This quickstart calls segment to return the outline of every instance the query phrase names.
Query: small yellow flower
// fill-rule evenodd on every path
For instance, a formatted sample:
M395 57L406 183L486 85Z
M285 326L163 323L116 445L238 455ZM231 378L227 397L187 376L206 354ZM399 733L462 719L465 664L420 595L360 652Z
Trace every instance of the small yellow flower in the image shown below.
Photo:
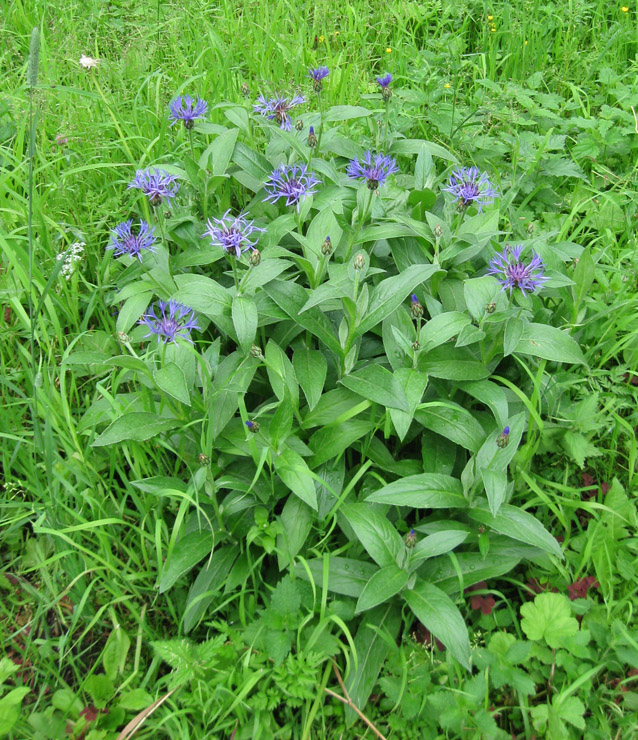
M388 47L386 49L386 54L388 54L392 53L392 48Z
M493 25L491 28L491 32L495 32L496 30L495 26Z
M524 45L528 45L528 41L526 39L524 42Z
M336 30L334 33L335 37L336 36L340 34L340 31Z
M324 35L320 35L319 38L319 42L322 43L326 40L325 39Z
M627 13L629 10L629 8L627 6L624 6L620 8L623 13Z
M449 83L445 83L444 86L444 88L451 88L451 84Z
M493 16L492 15L488 15L488 17L487 15L488 21L492 21L493 20Z

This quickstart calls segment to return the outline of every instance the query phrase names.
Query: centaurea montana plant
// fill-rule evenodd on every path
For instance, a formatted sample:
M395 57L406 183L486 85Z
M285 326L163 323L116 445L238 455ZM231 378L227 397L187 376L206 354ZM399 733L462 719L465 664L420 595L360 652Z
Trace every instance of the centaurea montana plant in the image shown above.
M145 337L157 336L159 342L177 342L178 337L193 343L190 334L193 329L200 329L193 309L174 300L166 301L159 300L148 308L146 313L139 319L139 324L146 326L150 331Z
M367 181L367 185L370 190L375 190L380 186L384 185L388 176L399 171L395 161L392 157L380 153L374 154L369 149L360 160L356 158L350 162L347 168L347 174L350 178L357 179L362 179Z
M282 165L274 170L264 185L268 194L264 201L270 201L275 202L281 198L286 198L286 206L296 205L298 211L301 202L309 195L313 195L316 191L315 186L321 183L313 171L308 171L307 164L299 165Z
M536 253L532 251L532 257L528 264L520 260L523 245L512 247L508 245L503 249L502 253L495 255L490 262L488 274L496 276L502 286L502 290L510 289L510 296L515 288L520 289L523 294L535 292L542 287L543 283L550 278L543 275L545 267L541 257Z
M477 206L478 212L482 211L483 206L490 204L499 194L486 173L482 173L475 167L463 167L453 171L449 177L447 186L441 190L451 193L457 201L459 209L464 209L473 204Z
M301 95L296 95L291 98L284 97L279 95L274 98L267 99L262 93L257 100L253 107L254 111L266 117L270 120L275 120L280 126L280 128L289 131L293 128L289 112L294 107L306 103L305 98Z
M137 170L134 180L129 183L128 188L136 188L141 190L147 197L151 206L159 206L164 200L169 201L176 196L180 184L176 182L177 176L171 174L159 168L152 167L144 170Z
M143 251L156 252L154 245L156 238L153 228L145 221L140 219L139 226L136 234L133 229L133 220L131 219L120 224L113 229L110 243L107 247L108 250L114 250L114 257L127 255L133 258L137 258L141 263Z
M239 259L242 253L256 246L258 238L251 239L252 235L258 232L264 232L265 229L254 226L254 222L247 219L245 214L241 213L237 216L232 216L230 208L220 219L214 218L207 221L207 229L202 236L210 236L212 245L221 247L226 253Z
M204 116L208 110L208 103L198 97L195 100L188 95L177 97L169 104L169 115L170 125L172 126L180 120L184 122L184 127L189 130L192 129L196 120Z

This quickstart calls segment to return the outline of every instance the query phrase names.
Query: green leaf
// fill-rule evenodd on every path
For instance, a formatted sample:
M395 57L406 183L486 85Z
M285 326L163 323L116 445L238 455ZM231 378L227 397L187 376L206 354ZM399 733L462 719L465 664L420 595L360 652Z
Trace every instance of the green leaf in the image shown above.
M124 414L111 423L99 437L91 445L95 447L116 444L126 440L145 441L167 430L174 428L179 424L179 420L163 418L149 412L130 412Z
M505 498L507 489L507 475L505 470L486 468L481 468L480 471L489 505L491 514L496 516Z
M277 278L283 272L292 264L290 261L279 259L262 259L259 265L252 266L249 271L242 280L242 289L244 294L251 294L258 288Z
M290 449L285 449L281 454L274 458L274 463L275 469L279 477L290 490L303 501L315 510L317 510L317 502L314 481L310 469L302 457L297 453Z
M470 648L468 631L462 616L450 597L433 584L421 581L413 590L404 592L404 597L409 606L420 621L427 629L441 641L461 665L470 671Z
M293 420L293 409L288 394L285 394L270 422L268 430L272 447L275 451L278 449L281 442L285 441L291 432Z
M434 377L444 379L456 381L471 381L484 379L490 375L490 371L466 348L448 347L440 346L420 355L418 361L418 369L422 372Z
M547 552L563 559L561 548L556 540L535 517L519 508L508 504L503 504L500 508L498 515L494 515L485 509L476 507L468 510L468 515L476 521L490 528L513 539L538 547Z
M385 515L371 505L364 503L356 503L343 506L341 511L354 531L358 539L371 557L381 568L397 563L405 551L405 546L401 537Z
M335 122L348 120L365 117L372 115L373 111L360 106L344 105L330 107L323 117L324 122Z
M367 366L356 372L343 377L340 382L352 391L365 398L379 404L384 407L390 407L409 412L409 407L406 395L400 382L385 368L376 363Z
M372 292L367 313L357 328L356 334L361 335L381 322L399 306L413 292L416 287L427 280L434 274L440 271L439 266L420 264L422 265L412 265L400 274L381 281Z
M543 324L533 323L527 323L514 352L535 356L552 361L579 364L586 364L582 351L576 341L567 333L554 327Z
M297 497L291 495L286 501L280 516L283 533L277 537L278 555L278 563L281 570L294 559L303 546L311 529L314 517L312 509Z
M457 479L443 474L419 474L405 477L393 482L370 494L366 497L366 501L378 503L390 504L394 506L408 506L414 508L465 508L468 504L463 496L461 482Z
M162 572L159 584L159 592L163 593L173 586L178 579L192 568L212 551L214 540L213 533L209 530L202 530L189 533L179 539L165 563Z
M486 380L462 382L458 385L461 389L489 407L492 411L499 426L504 428L508 422L509 413L507 397L502 387L491 381Z
M186 634L197 624L204 615L218 592L223 586L227 576L238 555L238 549L233 546L225 546L215 550L211 558L200 570L188 593L184 614L183 629Z
M459 530L444 530L428 536L417 543L410 553L410 568L417 566L424 560L444 554L451 551L466 540L469 534L467 531Z
M239 132L239 128L231 128L221 134L209 145L200 159L200 167L202 167L202 159L204 163L204 168L208 167L209 158L212 158L212 176L221 176L225 174L232 157L237 138Z
M562 647L565 640L577 633L579 629L578 621L573 617L569 601L566 596L556 593L546 592L537 595L533 602L529 602L522 605L520 610L522 616L521 627L528 639L536 641L544 640L550 647L556 649Z
M355 611L357 613L365 611L385 602L401 591L406 585L409 578L408 573L395 564L391 564L382 568L375 573L365 586L358 600Z
M308 445L313 452L312 465L315 467L345 452L354 442L370 432L372 428L372 421L351 419L337 426L326 426L313 434L309 441Z
M153 697L143 689L138 688L122 693L117 706L125 710L136 711L140 711L150 706L153 702Z
M189 406L191 405L186 379L183 370L175 363L170 362L153 372L153 376L158 388L179 401Z
M366 584L378 569L371 563L348 558L332 557L308 559L306 562L316 586L323 587L324 566L328 573L328 590L342 595L358 598ZM308 573L300 562L295 567L295 574L307 579Z
M454 163L458 163L457 158L450 152L442 146L438 144L420 139L400 139L393 142L389 150L391 154L414 154L418 155L421 150L425 146L432 156L436 156Z
M126 661L131 641L126 631L118 624L111 632L108 638L102 654L102 661L105 673L109 679L113 680L117 677L118 673L123 673L126 667Z
M258 323L258 311L254 299L245 295L236 295L232 301L232 319L239 343L244 352L249 352L255 339Z
M486 308L489 304L495 303L498 308L500 302L504 308L506 300L501 290L501 286L495 278L491 276L484 276L482 277L465 280L463 284L463 291L466 304L471 316L477 321L482 320L486 314Z
M309 409L312 410L317 404L321 397L327 373L327 362L324 354L316 350L312 350L302 347L294 351L292 362L297 380L307 400Z
M434 168L434 163L430 152L426 144L424 143L419 152L415 166L415 188L417 191L421 191L428 187L430 175Z
M105 674L93 674L86 679L84 683L84 688L91 698L95 706L99 709L104 709L115 692L114 684Z
M430 402L426 408L419 409L415 414L417 421L430 430L473 452L477 452L481 446L485 437L485 432L473 415L462 407L450 402Z
M470 323L469 317L462 313L455 311L440 314L427 321L421 329L419 337L419 341L422 351L428 351L442 344L458 334L464 327Z
M132 326L137 322L147 309L152 299L152 292L144 292L132 296L125 301L123 306L120 308L116 322L116 332L128 333Z

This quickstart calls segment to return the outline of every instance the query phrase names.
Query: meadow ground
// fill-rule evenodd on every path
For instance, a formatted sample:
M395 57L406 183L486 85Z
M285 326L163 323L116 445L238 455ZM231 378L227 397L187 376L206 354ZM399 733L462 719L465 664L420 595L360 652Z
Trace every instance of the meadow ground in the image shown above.
M0 21L0 459L1 463L0 738L123 740L130 738L424 738L630 738L638 736L636 441L638 381L637 282L638 27L636 6L587 1L559 2L274 2L5 0ZM202 97L208 107L191 128L169 118L169 104L184 94ZM159 204L131 182L149 167L162 168ZM305 98L287 113L275 95ZM307 72L329 69L315 86Z

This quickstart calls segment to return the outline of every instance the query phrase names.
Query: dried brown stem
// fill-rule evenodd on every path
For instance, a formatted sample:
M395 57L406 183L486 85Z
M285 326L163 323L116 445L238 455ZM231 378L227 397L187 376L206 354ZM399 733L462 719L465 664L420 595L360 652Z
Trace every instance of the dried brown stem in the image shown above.
M367 725L380 740L387 740L385 737L365 715L361 711L354 703L348 693L337 665L333 663L333 669L344 696L341 696L330 689L324 688L325 692L348 706L357 714L359 718L363 720Z

